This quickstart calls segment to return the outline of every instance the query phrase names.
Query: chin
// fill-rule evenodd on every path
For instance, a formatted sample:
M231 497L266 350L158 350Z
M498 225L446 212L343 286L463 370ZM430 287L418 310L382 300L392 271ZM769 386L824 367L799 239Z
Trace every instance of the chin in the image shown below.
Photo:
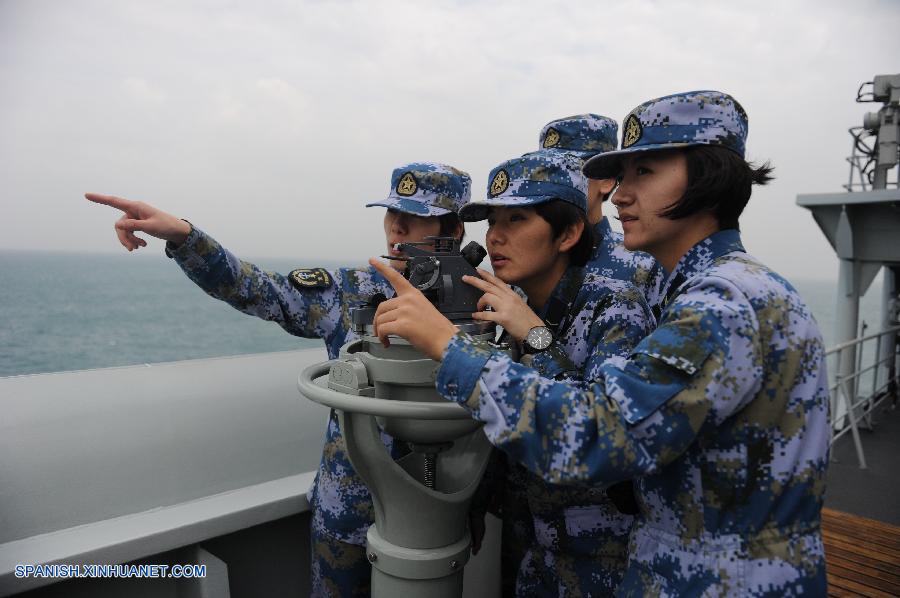
M503 282L509 285L514 285L518 282L514 277L510 277L506 275L496 272L493 274Z
M632 251L644 251L645 245L641 243L636 239L634 235L625 234L623 240L623 245L627 250Z

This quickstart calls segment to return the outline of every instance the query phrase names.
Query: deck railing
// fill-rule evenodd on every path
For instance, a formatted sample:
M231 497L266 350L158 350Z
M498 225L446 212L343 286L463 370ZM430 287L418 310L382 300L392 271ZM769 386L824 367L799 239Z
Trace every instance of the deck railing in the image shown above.
M860 468L867 468L859 427L871 430L873 426L873 412L887 399L898 400L898 346L895 340L900 332L900 325L868 335L862 336L833 347L826 352L826 358L832 358L829 368L834 374L830 382L832 443L849 432L853 437ZM842 375L842 370L847 361L855 356L855 364L849 374ZM883 338L891 338L890 349L885 351Z

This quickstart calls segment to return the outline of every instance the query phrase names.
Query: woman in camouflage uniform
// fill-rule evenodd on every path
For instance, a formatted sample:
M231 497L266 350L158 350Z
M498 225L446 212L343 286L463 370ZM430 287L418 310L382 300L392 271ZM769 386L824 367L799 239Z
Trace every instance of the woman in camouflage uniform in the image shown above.
M391 297L393 289L373 268L297 269L286 276L263 270L234 256L211 237L185 221L142 202L89 193L87 199L122 210L124 214L114 225L121 244L130 251L146 246L146 242L133 233L140 231L167 241L166 252L199 287L212 296L226 302L245 313L280 324L288 333L307 338L323 338L330 359L336 358L342 346L356 338L351 326L349 308L364 303L377 292ZM375 520L370 492L351 466L335 412L330 413L322 458L311 493L312 585L313 596L351 597L369 595L371 568L365 557L366 530ZM467 173L438 163L412 163L393 170L390 193L385 200L366 205L387 207L383 222L388 253L398 255L395 244L438 235L461 237L464 229L456 213L469 200L471 181ZM382 434L386 446L397 459L407 452L407 447ZM401 269L405 263L396 259L391 265Z
M621 177L614 200L623 224L626 248L650 252L668 272L658 327L625 358L614 358L599 366L587 387L549 380L537 371L443 326L435 315L380 314L379 332L401 335L442 361L436 385L443 396L462 405L483 423L493 444L550 482L607 484L635 477L640 512L629 545L628 565L618 596L821 596L826 594L825 561L820 526L829 444L827 377L822 339L811 313L790 284L744 251L737 222L754 185L769 181L769 167L754 168L743 159L748 123L744 109L727 94L705 90L662 97L643 104L626 116L621 151L605 153L585 162L584 173L593 178ZM393 305L419 301L405 288Z
M561 152L543 150L504 162L492 171L487 200L469 203L459 213L464 221L488 220L486 244L496 276L481 270L482 279L464 279L485 292L478 305L482 309L489 305L493 310L475 312L473 318L498 322L505 330L504 336L520 349L520 360L548 378L575 383L590 375L602 360L613 355L627 355L650 330L651 315L640 291L629 283L586 272L585 265L593 252L593 241L585 210L586 181L580 172L581 161ZM486 482L494 496L503 496L501 508L504 530L502 549L504 594L522 596L603 596L614 591L624 571L632 516L619 512L602 487L551 485L513 461L505 469L495 461ZM528 296L528 303L507 285L515 284Z

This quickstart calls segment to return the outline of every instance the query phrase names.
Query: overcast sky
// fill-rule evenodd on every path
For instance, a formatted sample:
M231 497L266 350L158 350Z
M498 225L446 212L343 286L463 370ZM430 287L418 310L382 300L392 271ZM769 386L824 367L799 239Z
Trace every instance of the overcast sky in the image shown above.
M355 264L383 250L382 209L362 206L386 196L393 167L421 159L449 163L472 173L474 196L484 196L488 171L499 162L536 148L539 129L552 118L590 111L621 119L641 101L684 90L717 89L733 94L749 112L749 159L774 163L777 181L755 192L742 220L747 250L790 278L836 278L838 260L808 212L794 204L798 193L839 192L848 175L849 127L861 125L863 114L878 106L853 102L859 85L876 75L900 72L900 1L695 1L563 2L523 0L507 2L287 2L39 0L0 0L0 179L3 188L0 248L123 252L113 233L114 211L81 198L89 190L147 201L193 222L241 256L295 257L298 266L314 266L323 257ZM483 242L484 227L470 227L470 236ZM161 252L161 241L141 252Z

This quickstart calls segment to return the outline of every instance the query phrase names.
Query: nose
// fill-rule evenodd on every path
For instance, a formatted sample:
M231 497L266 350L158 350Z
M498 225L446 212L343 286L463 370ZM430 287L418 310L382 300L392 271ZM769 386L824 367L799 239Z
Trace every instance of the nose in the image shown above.
M400 212L395 215L391 222L391 231L396 234L401 235L405 235L408 231L409 226L407 214Z
M502 232L501 228L496 224L488 228L486 235L486 242L488 246L495 246L502 245L505 240L505 236Z
M610 200L612 204L617 207L629 205L633 202L634 199L630 182L626 178L622 178L619 182Z

